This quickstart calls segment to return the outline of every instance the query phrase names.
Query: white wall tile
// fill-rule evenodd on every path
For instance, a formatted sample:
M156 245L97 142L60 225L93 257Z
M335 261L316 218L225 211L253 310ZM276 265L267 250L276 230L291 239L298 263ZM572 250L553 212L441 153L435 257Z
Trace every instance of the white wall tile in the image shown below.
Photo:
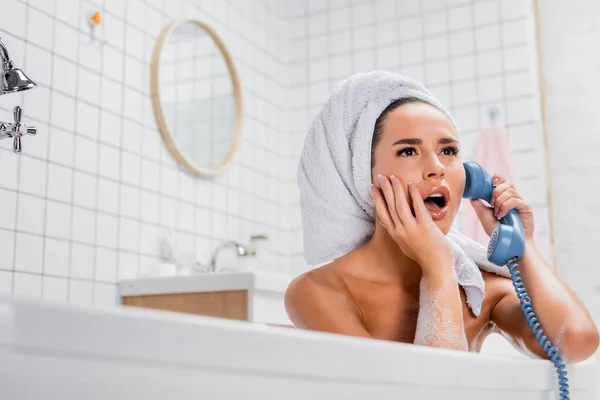
M22 193L18 194L18 209L17 230L42 235L44 232L45 206L44 200L42 198L30 196Z
M46 207L46 217L45 234L52 237L66 239L70 239L71 225L71 209L69 205L49 200L48 199Z
M14 229L16 225L16 212L17 194L16 192L0 189L0 202L3 206L3 211L0 215L0 228L10 229Z
M0 270L0 295L5 296L9 296L12 294L13 290L13 272L11 271L6 271Z
M498 76L492 76L488 77L484 77L479 80L479 97L480 101L486 102L493 101L497 101L503 99L505 94L504 91L503 81L502 77Z
M68 168L54 164L48 164L48 187L47 196L49 199L58 200L65 202L70 202L72 197L73 175L73 171Z
M461 32L451 33L449 37L450 54L454 56L461 55L473 52L474 48L474 42L473 33L470 31L459 31Z
M448 30L447 21L447 16L445 11L435 11L437 12L428 13L424 15L423 20L423 27L425 35L430 36L440 34ZM404 36L401 36L401 39L404 40Z
M498 50L493 51L479 52L476 57L477 72L479 76L482 76L501 73L502 69L502 53Z
M119 209L119 188L118 184L112 181L103 178L99 178L98 183L98 201L97 205L97 209L108 213L117 214Z
M42 277L42 296L43 300L47 301L56 302L68 302L68 285L69 281L65 278L47 276Z
M73 166L74 160L74 135L61 129L52 127L49 136L49 157L50 161L69 167ZM0 157L0 163L1 161L1 155Z
M113 306L118 304L119 299L116 287L114 284L98 283L94 283L94 304L101 306Z
M81 136L76 137L75 153L76 151L75 163L75 167L80 170L94 174L98 173L98 147L97 143L86 138Z
M126 251L137 252L139 248L139 222L125 218L119 218L119 248Z
M11 21L7 21L3 24L2 29L15 35L20 36L25 36L26 19L26 15L27 11L25 5L17 1L13 0L8 0L3 4L7 7L10 7L12 14Z
M97 281L108 283L112 283L116 282L117 276L117 269L118 263L116 250L111 250L100 248L99 247L96 251L94 278Z
M449 26L449 30L454 30L467 29L472 27L473 25L472 9L471 5L466 5L462 6L453 8L448 11Z
M71 97L62 94L55 90L52 94L52 103L51 124L60 128L65 129L68 131L75 131L75 118L72 117L76 115L75 110L75 100Z
M36 83L43 84L47 86L51 86L52 68L52 56L50 52L44 49L39 48L30 44L26 44L26 70L28 75L36 77Z
M428 28L427 21L423 22L422 16L412 16L401 20L398 25L399 34L402 41L405 42L423 37L423 30L427 34L434 33L428 30L432 28Z
M50 16L31 7L28 11L28 22L26 26L23 19L22 21L22 25L17 28L16 26L12 26L9 21L4 21L3 26L7 31L14 35L21 37L25 37L24 30L27 25L27 36L28 40L45 49L51 49L52 47L54 31L54 21ZM15 2L11 5L11 21L18 21L21 14L24 10L23 5Z
M454 80L460 80L469 79L475 77L475 61L473 55L465 55L467 56L458 57L451 59L451 78Z
M71 238L75 241L93 245L95 244L96 220L96 215L94 211L89 210L77 207L72 207L72 229Z
M139 256L135 254L124 252L119 252L118 269L118 279L132 279L138 276Z
M68 241L49 238L46 238L44 248L44 274L66 277L69 277L70 257L70 244Z
M69 282L69 303L82 305L89 304L93 304L93 282L71 279Z
M56 90L59 90L72 97L75 97L77 93L77 79L64 79L64 76L75 77L77 73L77 65L72 61L59 57L53 57L52 62L52 82L61 83L57 85ZM69 117L62 115L64 119Z
M21 159L19 175L19 190L34 195L41 196L45 196L46 190L46 179L47 163L24 155Z
M421 12L421 2L416 1L412 0L400 0L398 6L399 15L402 17L402 16L413 15L418 13Z
M54 46L53 48L55 53L71 61L76 62L78 61L78 40L79 36L77 30L63 23L54 23Z
M0 269L8 270L13 269L14 265L15 239L15 233L12 231L0 230L0 251L2 255L0 258Z
M502 38L504 46L512 46L519 45L523 44L527 42L528 35L526 21L523 19L512 21L502 23Z
M119 150L113 147L101 144L99 147L99 165L98 174L103 177L108 178L115 180L120 179L120 164L121 156Z
M496 49L500 47L501 41L500 30L500 26L496 24L490 25L480 26L476 28L475 35L476 46L475 47L477 51L481 51L485 50Z
M78 98L86 101L93 104L99 104L101 89L101 78L97 73L93 72L79 66L78 73L79 77L78 82Z
M70 277L78 279L93 279L94 275L94 254L95 252L93 247L85 244L71 243L71 250Z
M15 270L31 273L41 273L43 268L43 238L40 236L23 233L17 233L16 237L15 258Z
M98 179L97 177L83 172L75 171L74 174L74 180L73 185L74 189L73 196L73 204L76 205L89 208L95 208L97 201L97 193Z
M15 172L19 170L19 158L15 157L13 153L6 150L0 149L0 168L4 171L15 171ZM9 189L16 190L19 176L17 173L8 173L4 174L0 174L0 187L5 189Z
M37 275L28 273L14 272L13 295L18 298L26 298L37 299L41 298L42 280L41 275Z
M496 22L499 20L499 9L497 0L490 0L488 1L480 1L474 2L474 9L475 25L484 25Z

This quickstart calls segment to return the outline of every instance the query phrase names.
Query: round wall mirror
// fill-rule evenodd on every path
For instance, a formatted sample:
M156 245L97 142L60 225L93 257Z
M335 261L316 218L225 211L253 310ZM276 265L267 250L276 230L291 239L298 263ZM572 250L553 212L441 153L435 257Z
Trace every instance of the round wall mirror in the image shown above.
M202 22L194 19L180 19L172 22L165 28L159 37L153 55L151 70L151 88L154 111L161 134L173 156L193 173L200 175L213 175L221 172L231 163L237 151L241 137L243 111L240 84L232 59L226 47L214 30Z

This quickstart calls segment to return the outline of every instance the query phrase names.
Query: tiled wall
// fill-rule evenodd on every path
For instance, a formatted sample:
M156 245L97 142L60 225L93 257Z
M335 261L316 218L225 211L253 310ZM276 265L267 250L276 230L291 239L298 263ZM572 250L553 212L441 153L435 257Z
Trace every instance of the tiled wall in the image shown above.
M2 7L11 11L11 17L0 21L0 34L16 63L41 86L33 91L0 97L0 121L10 121L12 106L23 105L25 122L38 126L39 137L24 137L22 155L12 154L10 141L0 142L0 201L4 208L0 221L0 293L82 302L113 303L116 280L141 275L160 257L159 237L162 227L173 228L180 247L205 262L216 245L229 238L245 242L251 233L268 233L273 256L271 264L259 268L295 273L305 270L295 169L309 123L337 82L358 71L382 68L407 74L426 83L454 113L462 129L466 157L471 156L478 131L489 124L488 112L493 108L500 110L498 122L508 127L524 196L535 206L539 244L549 253L546 208L544 156L539 122L532 0L329 0L284 2L276 0L59 0L5 0ZM193 16L212 25L230 49L241 80L245 106L243 142L235 162L227 172L212 179L197 178L179 167L164 145L156 126L149 93L149 72L154 43L161 29L173 18ZM93 39L86 21L94 11L102 11L103 21Z
M545 162L540 124L537 70L535 47L533 2L529 0L442 0L432 1L394 0L326 1L297 1L290 4L289 24L291 45L290 62L290 109L292 162L297 163L305 133L311 120L338 82L354 73L377 69L385 69L408 75L425 83L453 113L461 130L464 158L472 157L479 130L490 125L489 111L496 108L500 113L496 121L508 129L522 193L533 206L536 214L537 241L547 256L551 256L547 211ZM293 270L299 271L305 268L302 253L302 231L297 196L293 196L295 202L290 220ZM293 176L288 178L289 191L296 190Z
M22 155L12 154L10 140L0 141L0 203L3 209L0 218L0 293L80 303L112 303L115 299L115 281L140 275L159 259L159 231L164 227L174 228L181 251L196 252L199 259L206 262L212 249L224 239L246 241L251 233L268 233L274 254L272 265L261 267L284 271L287 267L285 212L286 199L280 189L289 160L281 156L285 138L281 130L286 71L282 56L286 50L281 1L95 0L3 0L0 34L16 64L40 85L33 91L0 97L0 121L12 121L12 107L23 105L23 123L37 125L38 137L24 137ZM174 17L196 17L212 25L228 45L240 75L246 108L243 142L234 164L227 172L213 179L196 178L180 168L166 149L157 130L149 94L149 70L154 43L161 29ZM94 11L101 11L103 21L93 39L87 22Z

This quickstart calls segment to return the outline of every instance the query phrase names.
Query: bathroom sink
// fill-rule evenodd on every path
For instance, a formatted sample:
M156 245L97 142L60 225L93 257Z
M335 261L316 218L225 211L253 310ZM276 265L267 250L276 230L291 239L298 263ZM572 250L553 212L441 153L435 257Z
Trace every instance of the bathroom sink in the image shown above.
M242 272L221 272L174 276L148 277L120 281L118 285L118 290L122 304L133 306L220 317L274 325L292 326L284 306L284 295L287 287L294 276L285 274L256 271L246 271Z

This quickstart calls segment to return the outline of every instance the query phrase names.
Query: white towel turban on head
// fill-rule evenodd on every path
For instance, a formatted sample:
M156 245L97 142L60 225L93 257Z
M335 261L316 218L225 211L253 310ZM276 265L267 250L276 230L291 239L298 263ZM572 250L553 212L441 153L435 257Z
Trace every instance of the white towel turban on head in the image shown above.
M452 116L430 91L418 82L404 76L385 71L373 71L354 75L339 84L314 119L305 140L297 173L299 187L305 259L310 266L332 261L352 251L368 241L374 232L375 208L370 192L371 176L371 147L374 125L379 116L391 102L404 98L416 98L434 106L446 114L454 126L457 134L459 130ZM510 276L507 268L497 266L487 261L485 248L453 229L447 236L454 250L455 267L459 282L465 288L468 303L478 316L484 295L484 282L478 267L505 276Z

